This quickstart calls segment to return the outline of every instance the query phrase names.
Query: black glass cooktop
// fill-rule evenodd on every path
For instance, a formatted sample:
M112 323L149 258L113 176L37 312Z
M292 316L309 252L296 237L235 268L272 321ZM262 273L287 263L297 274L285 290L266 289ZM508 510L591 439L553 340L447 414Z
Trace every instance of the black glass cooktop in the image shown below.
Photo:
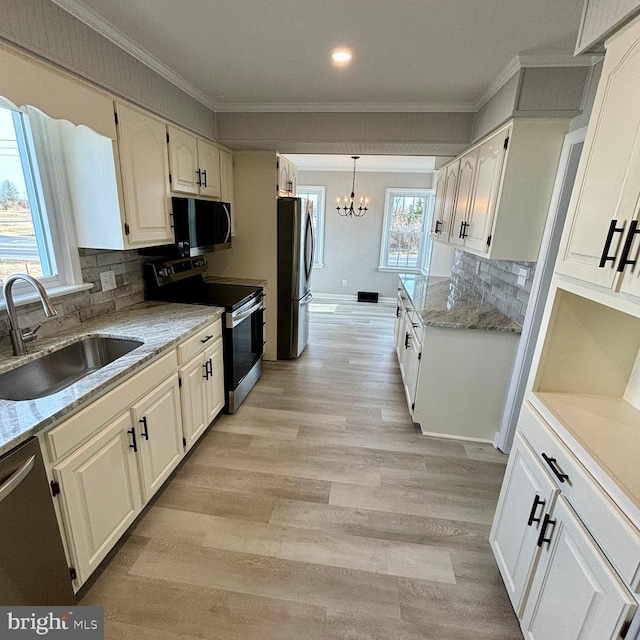
M262 287L243 285L204 282L201 278L194 277L160 287L147 296L152 299L189 304L212 305L223 306L229 312L234 311L253 298L258 296L262 291Z

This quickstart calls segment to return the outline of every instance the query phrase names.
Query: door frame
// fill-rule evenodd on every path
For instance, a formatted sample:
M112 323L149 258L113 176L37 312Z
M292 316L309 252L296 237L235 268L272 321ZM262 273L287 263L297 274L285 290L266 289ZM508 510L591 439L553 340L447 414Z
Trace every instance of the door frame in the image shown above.
M587 130L587 125L569 133L565 137L559 162L547 219L543 235L528 305L507 391L504 409L499 429L494 438L494 446L504 453L510 452L525 392L551 281L553 275L569 204L582 150Z

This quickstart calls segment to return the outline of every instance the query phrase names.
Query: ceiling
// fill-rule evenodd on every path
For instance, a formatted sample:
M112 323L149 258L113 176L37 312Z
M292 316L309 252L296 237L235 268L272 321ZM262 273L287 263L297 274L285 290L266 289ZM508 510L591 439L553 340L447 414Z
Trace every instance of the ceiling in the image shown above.
M358 158L356 167L358 172L410 172L425 173L434 172L436 158L432 156L403 156L369 155ZM284 155L300 170L331 171L353 171L353 160L351 156L343 155L290 154L288 153Z
M583 0L367 0L216 0L53 0L170 77L182 88L219 111L273 110L473 110L496 77L519 52L550 54L573 52ZM329 54L336 46L345 46L353 50L353 62L348 68L336 69L330 65Z

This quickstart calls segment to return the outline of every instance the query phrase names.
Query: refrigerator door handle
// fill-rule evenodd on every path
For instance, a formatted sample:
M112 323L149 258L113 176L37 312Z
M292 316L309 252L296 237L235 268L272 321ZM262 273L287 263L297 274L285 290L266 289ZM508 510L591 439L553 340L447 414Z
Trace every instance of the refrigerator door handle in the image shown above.
M313 225L311 215L307 214L307 225L306 232L305 245L307 245L309 238L311 242L311 246L310 255L306 256L308 263L306 266L306 280L308 285L309 281L312 272L315 250L315 240L313 230Z
M299 303L302 307L302 305L306 305L312 302L313 300L313 295L311 291L309 291L300 301Z

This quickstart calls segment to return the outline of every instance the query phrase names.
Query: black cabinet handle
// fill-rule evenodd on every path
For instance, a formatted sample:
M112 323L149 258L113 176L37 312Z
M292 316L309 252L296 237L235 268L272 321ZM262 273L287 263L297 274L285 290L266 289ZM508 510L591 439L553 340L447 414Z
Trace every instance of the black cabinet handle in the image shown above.
M141 432L141 436L145 438L145 440L149 440L148 429L147 421L146 416L142 416L144 417L139 421L143 426L143 431Z
M640 233L640 229L638 229L638 220L633 220L630 225L623 251L617 270L618 272L622 272L627 264L632 265L636 265L636 260L630 260L629 257L635 235L636 234Z
M405 349L408 349L409 347L410 334L407 331L405 339L404 344Z
M438 234L441 232L442 222L443 221L437 220L436 219L435 226L435 233Z
M209 335L202 339L201 338L201 343L203 343L203 344L209 341L213 336L214 335Z
M203 376L207 381L209 378L209 374L208 361L202 365L204 368L204 372Z
M204 170L202 170L203 182L204 182L202 186L206 188L207 186L207 173L206 169Z
M553 525L555 529L556 520L552 520L549 514L545 514L539 537L538 536L537 546L541 548L544 543L551 543L551 537L547 538L545 536L548 525Z
M207 362L208 375L211 377L213 377L212 363L212 359L210 358Z
M129 445L129 448L131 448L136 452L138 451L135 430L133 427L131 429L127 430L127 434L128 432L132 437L132 444Z
M527 524L531 527L534 522L541 522L541 517L536 519L535 515L538 507L541 504L544 509L545 502L536 494L534 498L533 504L530 513Z
M467 233L467 228L468 228L470 223L469 223L465 221L465 222L462 223L461 238L466 238L468 234Z
M599 265L599 269L605 267L607 262L610 261L614 262L616 258L615 256L608 256L609 250L614 237L615 233L620 233L624 232L624 226L617 227L617 219L611 220L603 250Z
M396 312L396 318L400 318L401 316L400 306L398 304Z
M196 170L197 180L197 186L202 186L202 183L201 170L199 169Z
M548 456L547 454L543 453L541 455L551 470L558 479L558 480L563 483L570 478L568 475L561 472L557 466L557 460Z

